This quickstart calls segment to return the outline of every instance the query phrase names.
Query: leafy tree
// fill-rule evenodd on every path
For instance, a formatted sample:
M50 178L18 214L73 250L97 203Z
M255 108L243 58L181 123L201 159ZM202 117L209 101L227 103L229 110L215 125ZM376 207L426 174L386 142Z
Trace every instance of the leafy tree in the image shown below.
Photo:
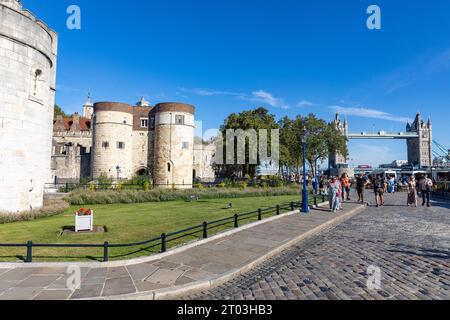
M55 117L55 120L58 115L62 115L63 117L67 117L70 115L68 115L63 111L61 107L60 107L56 104L55 103L54 110L54 119Z
M279 128L274 115L270 114L268 110L262 107L256 109L244 111L238 114L234 113L227 117L221 127L221 132L224 139L224 156L227 149L226 132L228 129L239 130L248 130L253 129L257 131L258 144L254 146L250 146L247 138L245 154L246 164L237 164L237 139L235 139L234 148L235 164L230 164L220 165L219 171L222 175L230 177L236 176L243 176L247 175L254 176L256 171L256 167L260 164L260 160L258 156L258 164L249 164L250 152L249 153L251 147L259 149L259 129L265 129L270 130ZM268 147L270 151L270 132L268 132Z

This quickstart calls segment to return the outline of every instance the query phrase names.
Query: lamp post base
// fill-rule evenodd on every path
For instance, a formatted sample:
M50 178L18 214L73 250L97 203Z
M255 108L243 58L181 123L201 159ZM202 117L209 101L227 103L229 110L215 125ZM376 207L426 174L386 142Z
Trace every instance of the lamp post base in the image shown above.
M308 213L310 212L309 203L309 194L307 189L304 189L302 192L302 213Z

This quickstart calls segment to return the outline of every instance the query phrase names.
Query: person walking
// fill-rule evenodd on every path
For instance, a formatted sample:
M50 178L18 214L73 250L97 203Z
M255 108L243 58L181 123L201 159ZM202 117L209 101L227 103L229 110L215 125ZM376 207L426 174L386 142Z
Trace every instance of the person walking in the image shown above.
M423 198L423 201L422 206L426 206L424 205L427 204L427 207L431 207L430 200L430 196L433 186L433 182L427 175L423 175L423 176L419 183L420 190Z
M385 180L382 175L377 175L373 184L374 186L375 198L376 202L376 206L377 208L384 205L384 195L386 187L386 183Z
M347 173L344 173L341 178L342 197L343 203L345 200L350 201L350 192L351 182L349 178Z
M388 193L394 193L395 191L395 180L393 176L391 176L388 180Z
M408 196L407 197L407 205L408 207L411 205L415 205L416 209L418 206L418 202L417 185L416 180L414 175L412 175L409 179L409 181L407 187Z
M335 176L331 180L330 185L329 183L328 193L330 208L333 213L336 213L341 207L340 201L341 185L339 181Z
M368 183L368 180L365 174L360 174L356 179L356 188L358 195L358 202L364 203L364 195L365 189Z

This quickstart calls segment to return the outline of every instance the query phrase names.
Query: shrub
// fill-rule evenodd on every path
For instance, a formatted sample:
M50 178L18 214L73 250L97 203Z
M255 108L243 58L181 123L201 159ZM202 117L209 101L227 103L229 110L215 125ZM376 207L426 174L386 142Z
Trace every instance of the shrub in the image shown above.
M222 182L218 184L217 187L220 188L225 188L226 186L225 182Z
M151 188L151 184L149 180L147 180L144 182L143 189L144 187L144 191L149 191Z
M11 213L0 213L0 224L4 224L22 221L29 221L34 220L40 218L48 217L60 214L69 209L69 203L63 200L49 200L44 202L44 206L39 210L29 211L25 212Z
M197 183L193 185L194 189L204 190L205 188L205 186L204 185L200 183Z
M242 189L247 189L248 185L246 182L239 182L239 188Z
M301 192L299 188L286 187L278 188L249 188L243 183L241 189L216 188L194 189L181 189L177 190L165 189L156 189L148 191L140 190L125 190L121 192L113 190L103 190L93 193L83 190L76 190L66 196L66 200L73 205L86 205L101 204L124 203L162 202L165 201L184 201L191 196L195 196L201 199L257 197L288 195L297 195Z
M98 185L99 189L104 190L110 189L112 185L112 179L108 177L106 173L101 173L101 174L98 179Z

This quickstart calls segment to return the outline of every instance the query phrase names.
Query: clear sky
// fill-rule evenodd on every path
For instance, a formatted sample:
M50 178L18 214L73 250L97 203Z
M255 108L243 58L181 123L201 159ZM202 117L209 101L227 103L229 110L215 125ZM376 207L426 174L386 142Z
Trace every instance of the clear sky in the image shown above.
M95 101L116 101L134 103L143 95L152 103L174 101L191 103L197 107L197 119L203 121L204 128L217 128L228 114L258 106L266 107L279 118L312 112L325 119L332 119L337 107L348 117L351 131L404 130L406 119L413 119L418 110L433 120L435 140L450 148L449 130L450 108L450 2L446 0L422 1L398 0L394 1L256 0L162 0L158 1L130 0L70 0L23 0L24 7L32 11L60 34L57 85L57 103L68 112L80 111L89 89ZM378 164L406 158L406 144L401 141L361 141L350 143L352 164ZM370 30L366 27L367 7L375 3L381 7L382 30ZM81 30L67 30L67 6L75 4L81 8Z

